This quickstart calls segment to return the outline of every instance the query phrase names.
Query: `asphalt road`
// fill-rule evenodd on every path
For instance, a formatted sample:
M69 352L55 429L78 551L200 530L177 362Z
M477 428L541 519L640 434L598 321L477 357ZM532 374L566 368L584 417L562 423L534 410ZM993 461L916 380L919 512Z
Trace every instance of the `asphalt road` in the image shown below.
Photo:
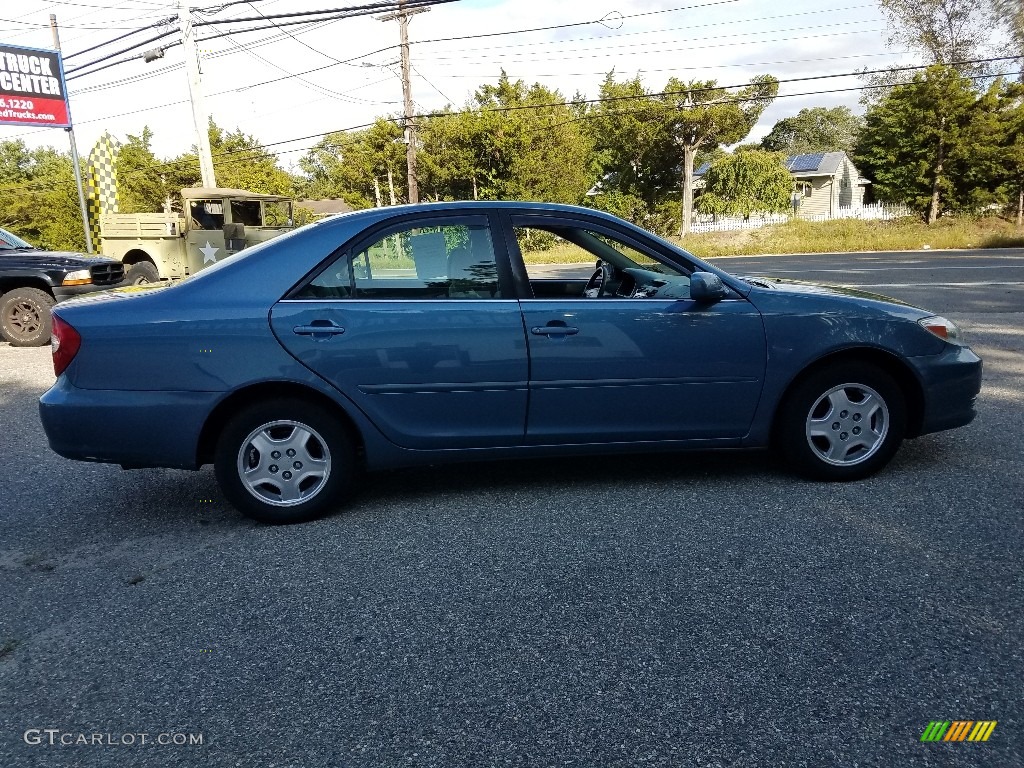
M256 527L226 506L210 472L134 471L65 461L48 452L34 403L52 380L48 350L0 349L0 649L0 766L1022 766L1024 585L1021 576L1024 482L1024 322L1020 292L1024 251L806 256L721 260L728 269L857 284L927 305L963 324L987 365L977 421L969 427L908 442L885 473L864 482L828 486L795 480L762 454L736 453L509 463L396 472L370 477L351 507L328 520L287 528ZM998 720L987 743L920 743L921 732L934 720ZM162 733L203 740L201 745L156 745Z

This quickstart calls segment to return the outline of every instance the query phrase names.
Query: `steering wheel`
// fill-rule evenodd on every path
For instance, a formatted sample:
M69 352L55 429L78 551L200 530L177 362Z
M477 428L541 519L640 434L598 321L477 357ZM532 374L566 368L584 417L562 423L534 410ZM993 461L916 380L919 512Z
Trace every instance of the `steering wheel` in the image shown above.
M599 298L607 294L612 282L614 274L614 266L602 261L589 280L585 287L583 295L588 298Z

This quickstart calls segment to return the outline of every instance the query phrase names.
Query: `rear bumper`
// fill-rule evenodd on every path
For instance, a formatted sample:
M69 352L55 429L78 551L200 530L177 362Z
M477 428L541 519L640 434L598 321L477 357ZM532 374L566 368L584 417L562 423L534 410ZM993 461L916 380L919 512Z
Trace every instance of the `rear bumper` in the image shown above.
M982 360L970 348L950 345L949 349L939 355L925 358L911 358L910 362L916 366L922 384L925 397L921 427L915 436L963 426L971 422L976 414L976 400L981 388L982 378Z
M61 377L39 400L40 418L51 448L61 456L77 460L119 464L130 468L153 467L196 469L198 440L205 419L222 393L215 392L86 390L71 386L66 375Z

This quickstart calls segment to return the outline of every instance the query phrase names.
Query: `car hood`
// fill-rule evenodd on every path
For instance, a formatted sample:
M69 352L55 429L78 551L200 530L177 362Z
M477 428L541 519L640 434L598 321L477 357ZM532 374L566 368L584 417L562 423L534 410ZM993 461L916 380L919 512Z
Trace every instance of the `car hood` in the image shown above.
M0 251L0 258L6 263L22 263L37 267L76 268L86 268L99 263L112 263L116 261L108 257L96 255L92 256L80 253L37 250L21 250L5 249Z
M873 301L917 309L921 308L907 302L888 296L845 286L812 282L769 276L737 275L739 279L743 280L758 288L766 288L790 294L799 294L821 296L834 296Z

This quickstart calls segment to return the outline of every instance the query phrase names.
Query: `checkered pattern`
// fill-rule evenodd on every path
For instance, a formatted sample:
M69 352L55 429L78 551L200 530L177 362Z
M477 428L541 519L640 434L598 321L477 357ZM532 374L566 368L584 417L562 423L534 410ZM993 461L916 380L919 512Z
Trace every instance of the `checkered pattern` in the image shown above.
M118 204L116 170L116 160L118 144L106 131L91 151L88 157L87 202L90 221L90 229L94 243L100 244L100 214L118 213Z

